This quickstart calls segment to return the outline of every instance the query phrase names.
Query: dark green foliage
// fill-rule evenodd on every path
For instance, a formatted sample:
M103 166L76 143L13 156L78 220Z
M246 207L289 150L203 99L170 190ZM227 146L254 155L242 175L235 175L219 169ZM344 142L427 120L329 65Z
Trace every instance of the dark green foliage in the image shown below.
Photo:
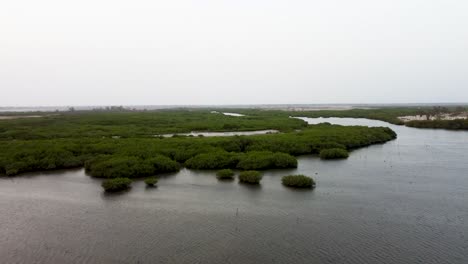
M239 181L244 183L253 184L259 184L262 178L262 176L260 172L256 171L244 171L240 173L239 177Z
M254 152L248 152L241 156L239 163L237 164L237 168L244 170L259 170L279 168L297 168L297 162L296 158L288 154L284 153L276 153L264 151L262 152L258 152L252 151Z
M459 119L455 120L433 120L410 121L404 124L410 127L421 128L432 128L439 129L460 130L468 130L468 120Z
M148 163L153 167L154 171L153 173L156 174L161 173L176 172L180 170L180 164L167 157L160 155L154 155L156 156L147 159L144 161Z
M321 150L326 149L336 148L345 149L346 151L346 146L343 145L335 142L322 142L313 146L313 152L318 153L320 153Z
M235 167L239 161L240 154L231 152L219 151L215 151L217 152L200 154L196 156L191 158L185 162L185 167L192 169L216 169L231 168L235 168Z
M148 177L150 178L146 178L144 181L146 185L150 187L154 187L157 184L158 180L156 177Z
M324 149L321 151L320 152L320 158L323 159L343 159L348 158L349 154L347 150L339 148L333 148L331 149Z
M132 182L130 179L126 178L116 178L112 179L108 179L102 182L102 186L106 192L115 192L125 190L129 188L130 188Z
M255 151L244 153L240 153L220 151L217 151L212 153L203 153L191 158L185 162L185 167L192 169L211 169L236 168L244 170L259 170L277 168L293 168L297 167L297 161L295 157L285 153L276 153L265 151L259 152Z
M217 174L216 173L218 179L223 180L229 180L234 179L234 172L230 169L225 169L218 171Z
M309 177L302 175L288 175L290 176L286 176L282 177L282 184L289 187L300 188L311 188L315 187L315 181L310 177Z
M160 173L171 172L177 172L180 168L179 164L169 158L159 155L148 159L144 159L133 156L104 155L88 161L85 164L86 171L93 177L108 178L115 178L126 177L128 178L149 176Z
M78 146L63 144L63 145L58 142L52 142L49 144L41 144L45 142L40 142L40 144L29 144L26 142L14 142L12 143L18 147L13 149L13 153L11 155L7 155L7 153L0 153L0 166L2 166L0 172L4 171L6 175L13 176L25 172L41 170L46 170L79 167L83 165L83 157L78 155L72 151L68 150L68 147L72 148ZM9 145L5 142L1 142L0 144ZM2 154L6 156L1 157Z

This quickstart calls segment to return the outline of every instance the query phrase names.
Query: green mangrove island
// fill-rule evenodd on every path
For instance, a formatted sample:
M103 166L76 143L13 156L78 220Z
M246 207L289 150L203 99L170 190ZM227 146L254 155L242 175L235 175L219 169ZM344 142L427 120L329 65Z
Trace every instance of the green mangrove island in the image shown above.
M218 171L217 174L216 173L218 179L223 180L233 180L234 178L234 172L230 169L225 169Z
M0 120L0 174L12 176L27 172L84 167L89 176L108 179L118 178L118 181L110 181L105 183L107 189L111 190L129 187L127 178L152 177L159 174L177 172L183 167L191 169L220 170L217 176L221 179L233 177L232 169L251 172L239 175L240 181L253 183L259 179L253 171L281 168L297 168L297 155L315 154L325 158L343 158L348 155L349 150L386 142L396 138L395 132L385 127L342 126L329 124L309 125L303 120L289 117L287 112L255 110L244 110L245 116L230 116L212 112L206 109L175 110L141 111L74 111L52 114L48 113L39 118L28 118ZM256 130L278 130L280 133L248 136L212 137L199 137L185 136L163 137L157 136L166 133L188 133L194 131L253 131ZM147 181L149 185L157 182Z
M239 175L239 182L244 183L250 184L254 184L256 185L260 184L261 178L262 180L262 175L259 171L255 171L251 170L252 171L242 171Z
M156 187L158 180L158 178L154 177L149 177L144 180L145 184L149 187Z
M106 192L116 192L128 189L131 187L132 180L128 178L111 178L113 179L108 179L102 182L102 184L101 184L103 188Z
M282 177L282 184L288 187L299 188L314 188L316 184L314 180L310 177L303 175L288 175L290 176L286 176Z

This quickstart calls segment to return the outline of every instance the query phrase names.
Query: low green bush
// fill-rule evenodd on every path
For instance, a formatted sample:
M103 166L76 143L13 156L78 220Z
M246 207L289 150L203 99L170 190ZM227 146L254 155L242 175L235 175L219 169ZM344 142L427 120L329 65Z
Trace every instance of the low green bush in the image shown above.
M143 181L145 182L147 186L152 187L153 187L157 184L158 180L156 177L151 177L147 178Z
M297 159L289 154L283 153L275 153L267 151L252 151L244 154L245 155L240 156L240 160L237 166L238 169L247 170L261 170L279 168L297 168Z
M108 179L102 182L102 186L106 192L114 192L128 189L129 188L130 188L132 181L128 178L115 178L113 179Z
M312 149L312 152L315 153L321 153L319 152L325 149L334 149L336 148L341 149L345 149L346 151L346 146L343 145L335 142L322 142L315 144Z
M240 173L239 177L239 181L244 183L253 184L259 184L262 178L262 176L260 172L256 171L244 171Z
M167 157L161 155L157 155L151 158L145 159L136 156L102 155L85 162L85 168L87 173L94 177L103 178L123 178L121 177L129 178L151 176L159 173L174 172L178 171L180 169L180 165L175 161Z
M320 151L320 158L323 159L343 159L348 158L349 154L347 150L339 148L333 148L329 149L324 149Z
M286 176L282 177L282 184L289 187L302 188L311 188L315 187L315 181L310 177L309 177L302 175L288 175L290 176Z
M231 152L221 151L216 152L199 154L189 159L185 163L185 167L192 169L214 169L235 168L238 162L239 162L239 158L240 154Z
M218 171L217 174L216 173L218 179L223 180L229 180L234 179L234 172L230 169L225 169Z
M406 126L420 128L435 128L440 129L461 130L468 130L468 120L464 119L458 119L454 120L416 120L410 121L405 123Z

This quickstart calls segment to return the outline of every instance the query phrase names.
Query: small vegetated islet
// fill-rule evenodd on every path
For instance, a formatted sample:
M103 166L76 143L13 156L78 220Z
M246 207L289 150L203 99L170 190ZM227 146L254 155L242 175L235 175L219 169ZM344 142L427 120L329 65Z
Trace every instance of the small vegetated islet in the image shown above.
M155 187L157 185L158 181L159 180L155 177L148 177L150 178L146 178L144 181L147 186L151 187Z
M321 159L345 159L349 157L349 154L347 150L339 148L333 148L329 149L325 149L321 150L319 155Z
M218 179L221 180L230 180L234 179L234 172L230 169L225 169L218 171L216 174Z
M300 188L314 188L316 184L314 180L310 177L303 175L288 175L290 176L286 176L282 177L282 184L289 187Z
M114 178L112 179L108 179L102 182L102 186L106 192L115 192L125 190L130 188L131 186L132 180L128 178Z
M259 184L262 178L262 174L258 171L244 171L240 173L239 178L239 182L251 184Z

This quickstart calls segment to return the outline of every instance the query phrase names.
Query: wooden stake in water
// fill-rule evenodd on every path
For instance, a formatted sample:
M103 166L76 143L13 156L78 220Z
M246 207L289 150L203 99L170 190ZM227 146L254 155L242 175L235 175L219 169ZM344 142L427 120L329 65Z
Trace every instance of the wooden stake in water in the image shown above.
M236 224L235 231L238 232L239 231L238 224L238 214L239 210L240 209L236 208Z

